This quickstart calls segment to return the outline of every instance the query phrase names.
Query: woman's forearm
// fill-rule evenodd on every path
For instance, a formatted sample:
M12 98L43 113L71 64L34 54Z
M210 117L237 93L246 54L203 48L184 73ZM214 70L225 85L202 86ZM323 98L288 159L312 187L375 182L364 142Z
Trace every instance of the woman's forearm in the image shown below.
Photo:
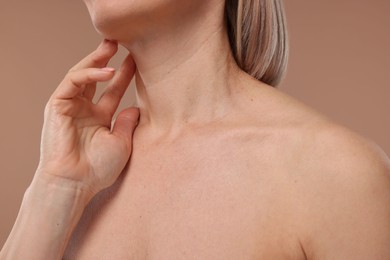
M36 176L29 187L25 192L20 210L12 230L0 254L0 260L17 259L41 260L42 259L61 259L69 239L83 212L83 211L91 196L86 193L72 181L60 179L56 180Z

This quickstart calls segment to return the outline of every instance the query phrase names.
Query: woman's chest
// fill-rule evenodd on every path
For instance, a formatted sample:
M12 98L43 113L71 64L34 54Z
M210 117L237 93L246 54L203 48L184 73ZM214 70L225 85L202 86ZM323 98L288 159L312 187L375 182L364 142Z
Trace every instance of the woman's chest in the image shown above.
M294 235L288 224L289 220L281 200L280 187L276 186L276 181L264 172L262 176L254 177L249 173L251 169L250 162L238 160L233 154L220 151L219 155L212 156L211 149L200 156L191 156L190 151L159 154L134 153L129 165L115 184L108 189L101 192L91 201L74 233L65 255L65 259L242 259L298 259L289 256L295 249Z

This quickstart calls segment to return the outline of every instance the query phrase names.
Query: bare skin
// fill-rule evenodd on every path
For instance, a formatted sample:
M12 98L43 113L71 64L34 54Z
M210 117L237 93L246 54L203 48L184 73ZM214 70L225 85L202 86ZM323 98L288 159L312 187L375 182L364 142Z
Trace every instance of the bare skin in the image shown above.
M248 84L237 93L236 112L218 122L200 127L195 126L181 135L150 141L141 125L136 129L133 138L133 152L130 162L114 185L98 194L88 206L69 244L64 259L219 259L384 259L390 252L385 243L389 243L389 207L380 208L371 205L374 198L384 203L390 201L388 161L367 141L280 92L248 78ZM371 194L364 189L358 190L357 196L367 198L354 205L357 198L342 187L356 183L360 187L367 187L361 181L374 183L381 194ZM370 219L366 219L362 213L349 220L353 227L345 227L345 216L371 210ZM337 200L343 197L348 198L351 206L343 209ZM345 240L339 240L337 232L343 232L342 239L349 239L346 247L338 247ZM368 230L352 225L362 221ZM321 227L321 222L331 221L332 225ZM365 158L368 162L356 160L360 156ZM337 214L327 214L332 207ZM373 245L368 237L379 242ZM335 165L327 168L331 160ZM356 163L352 167L347 165L351 162Z
M390 160L376 145L348 130L279 91L254 79L240 69L234 61L223 22L224 0L176 1L172 0L129 1L125 0L85 0L96 28L104 37L115 41L105 42L93 53L72 68L51 97L46 107L39 166L32 183L26 193L14 227L0 255L0 259L273 259L335 259L378 260L390 258ZM112 116L135 74L138 108L128 108L120 112L115 124L111 125ZM132 52L125 60L121 69L115 71L103 69L117 50L117 42ZM112 80L97 104L92 104L97 82Z
M303 179L302 173L291 172L298 166L295 157L302 144L298 137L304 132L325 120L320 118L316 120L296 102L286 106L288 98L267 86L259 84L248 78L252 85L236 94L238 102L234 113L220 121L201 127L194 126L180 135L153 141L147 136L142 126L138 126L133 137L133 150L130 162L114 186L98 194L86 209L70 243L64 259L104 259L109 256L118 259L306 259L299 240L301 214L297 209L301 197L299 193ZM270 105L270 96L282 103ZM271 109L272 114L260 113ZM268 102L268 107L264 107L263 102ZM284 115L280 111L290 111Z

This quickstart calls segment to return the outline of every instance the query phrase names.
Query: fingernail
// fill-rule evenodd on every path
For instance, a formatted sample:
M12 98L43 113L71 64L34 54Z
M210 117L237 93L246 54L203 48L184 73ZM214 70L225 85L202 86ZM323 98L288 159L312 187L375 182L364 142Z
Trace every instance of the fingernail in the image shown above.
M101 68L101 70L109 72L111 72L115 71L115 68L109 67L103 67L105 68Z

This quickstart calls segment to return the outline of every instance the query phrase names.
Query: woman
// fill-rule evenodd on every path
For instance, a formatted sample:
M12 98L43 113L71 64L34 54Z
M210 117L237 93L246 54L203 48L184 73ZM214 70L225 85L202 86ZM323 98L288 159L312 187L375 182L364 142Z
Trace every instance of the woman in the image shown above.
M106 39L95 51L72 68L46 104L39 165L33 180L26 192L14 227L0 254L0 259L308 259L390 259L390 163L383 151L370 141L357 135L274 88L281 80L285 71L287 55L285 23L281 0L199 0L195 1L163 0L136 1L116 0L85 0L95 28ZM112 125L112 118L134 74L136 82L137 106L122 110ZM105 67L116 51L119 43L131 52L118 71ZM97 82L112 80L97 103L92 103Z

